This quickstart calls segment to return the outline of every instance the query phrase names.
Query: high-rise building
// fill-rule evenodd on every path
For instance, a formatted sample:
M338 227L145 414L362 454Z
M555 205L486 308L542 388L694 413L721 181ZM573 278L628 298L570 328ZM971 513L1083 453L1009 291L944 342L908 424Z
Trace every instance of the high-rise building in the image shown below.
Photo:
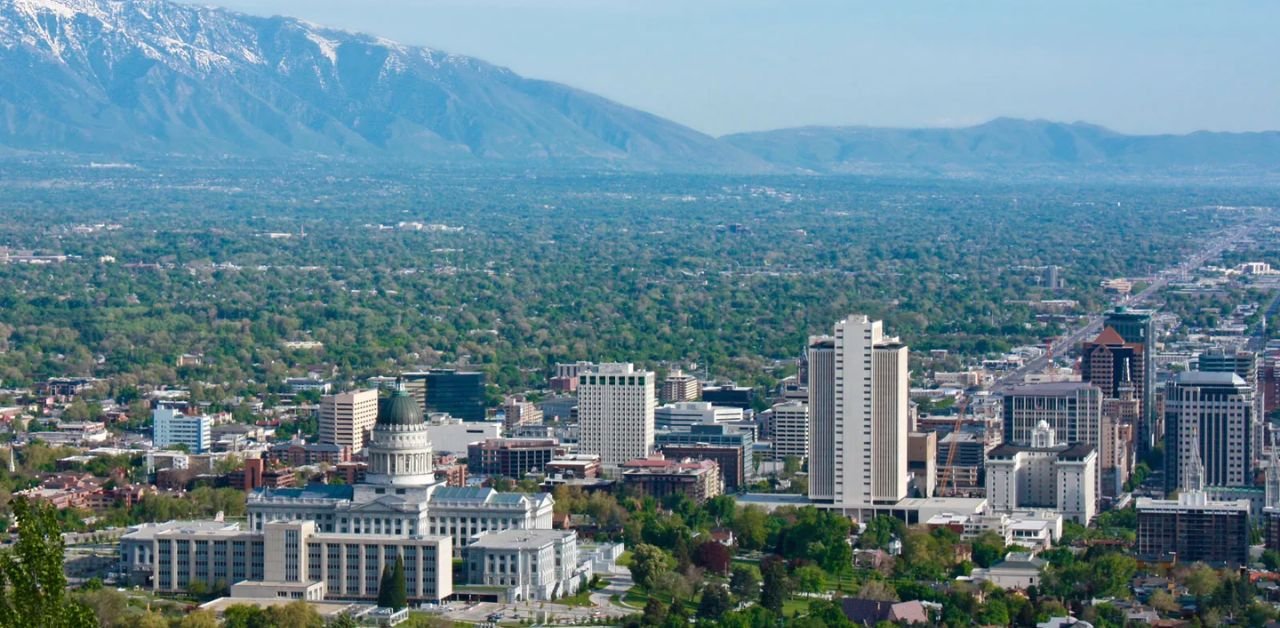
M525 425L537 425L543 422L543 411L535 404L520 396L508 396L504 401L503 407L504 421L504 427L509 430Z
M203 453L212 446L212 418L205 416L187 416L179 410L168 407L158 407L153 412L153 446L160 449L178 445L185 446L191 453Z
M1118 307L1104 316L1104 328L1113 328L1126 343L1141 345L1142 349L1141 369L1133 371L1131 375L1140 391L1142 414L1142 420L1138 427L1138 447L1140 455L1145 455L1163 435L1156 433L1155 410L1155 330L1151 311Z
M591 362L580 361L572 363L558 363L555 368L555 374L549 379L549 387L553 392L564 393L575 392L579 375L595 368L595 364Z
M1060 441L1071 443L1084 443L1096 446L1100 444L1102 400L1102 391L1094 385L1083 382L1054 382L1039 384L1026 384L1015 387L1004 395L1004 443L1017 446L1031 446L1032 434L1041 421L1046 422Z
M1144 345L1126 342L1115 329L1108 327L1093 340L1083 343L1081 367L1082 380L1098 387L1106 398L1118 398L1121 387L1129 387L1134 390L1141 408L1145 383L1140 376L1144 367Z
M1159 500L1142 497L1136 499L1137 525L1135 553L1139 558L1150 561L1175 561L1182 563L1204 562L1213 565L1244 565L1248 563L1250 536L1249 516L1250 504L1248 500L1210 501L1204 491L1188 491L1180 494L1176 500Z
M810 425L809 436L809 495L812 500L830 503L834 501L835 495L834 481L835 463L835 338L827 336L810 337L807 351L808 391L808 401Z
M772 406L772 426L773 452L776 460L782 460L793 456L802 461L809 457L810 422L809 407L806 402L792 400Z
M1165 467L1166 491L1190 489L1195 471L1193 461L1197 456L1202 466L1203 482L1206 486L1225 487L1252 485L1253 442L1250 427L1253 423L1254 401L1252 392L1242 378L1231 372L1210 372L1188 371L1179 374L1165 386Z
M1251 427L1251 450L1254 456L1250 462L1252 468L1259 466L1265 430L1265 405L1260 374L1258 355L1250 351L1216 348L1202 353L1197 360L1197 370L1204 372L1219 372L1234 373L1243 379L1253 394L1254 406Z
M988 453L986 464L987 497L991 510L999 512L1010 512L1021 509L1048 508L1060 512L1065 517L1087 526L1098 510L1099 491L1097 483L1097 451L1093 445L1058 443L1050 426L1042 421L1033 432L1031 447L1002 445Z
M485 421L485 376L482 372L460 371L449 369L434 369L427 372L424 412L441 412L464 421Z
M836 323L831 359L831 389L828 394L821 357L822 341L816 339L810 345L810 408L813 426L810 470L819 463L817 450L832 451L830 467L818 472L822 482L829 473L831 492L828 498L825 485L810 486L810 496L816 501L831 500L836 506L845 508L898 502L906 497L908 484L907 459L909 378L906 346L884 336L881 321L873 321L864 315L854 315ZM826 402L826 394L830 395L832 423L829 430L817 421L817 407Z
M600 455L604 468L614 471L629 461L650 456L654 447L656 394L654 372L636 370L631 363L599 364L595 369L578 375L579 452Z
M697 400L701 393L700 383L696 377L676 369L670 373L662 383L660 395L660 401L664 404Z
M370 389L322 396L319 409L319 439L321 443L348 447L351 452L357 452L363 449L370 431L376 422L378 411L378 390Z

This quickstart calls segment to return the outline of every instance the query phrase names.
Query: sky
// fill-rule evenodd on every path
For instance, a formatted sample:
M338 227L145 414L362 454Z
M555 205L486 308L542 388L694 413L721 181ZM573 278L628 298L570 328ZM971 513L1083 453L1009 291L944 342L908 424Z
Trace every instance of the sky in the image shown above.
M964 126L1003 116L1091 122L1129 133L1183 133L1197 130L1248 131L1280 129L1280 2L1235 0L1200 1L1174 0L984 0L980 2L817 0L202 0L249 13L294 16L317 23L480 58L527 76L567 83L714 135L808 125L854 125L908 127Z

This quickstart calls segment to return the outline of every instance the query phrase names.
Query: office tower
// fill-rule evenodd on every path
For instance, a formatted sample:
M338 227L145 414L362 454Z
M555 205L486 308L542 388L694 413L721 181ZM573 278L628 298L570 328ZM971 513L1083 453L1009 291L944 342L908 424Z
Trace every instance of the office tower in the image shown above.
M1234 373L1243 379L1253 394L1254 406L1251 427L1251 449L1253 456L1250 462L1252 468L1259 466L1265 428L1265 405L1261 382L1258 355L1250 351L1215 348L1201 354L1197 360L1197 370L1204 372L1217 372Z
M485 375L480 372L460 371L449 369L432 369L426 373L425 413L446 413L455 418L465 421L485 421Z
M1004 443L1019 446L1030 446L1033 432L1042 420L1046 422L1059 440L1070 444L1085 443L1098 446L1100 442L1102 401L1102 391L1094 385L1083 382L1056 382L1040 384L1025 384L1014 388L1004 395Z
M178 445L185 446L190 453L202 453L208 450L212 443L212 418L204 416L187 416L177 409L165 407L160 407L153 410L153 446L160 449Z
M543 422L543 411L535 404L528 401L522 396L508 396L504 401L503 407L504 419L504 427L509 430L525 425L537 425Z
M697 400L701 392L701 387L697 378L691 374L687 374L678 369L671 372L662 383L660 401L665 404Z
M806 402L794 400L777 404L772 407L772 432L774 459L781 460L793 456L802 461L809 457L810 423L809 406Z
M1175 561L1186 564L1204 562L1213 565L1244 565L1248 563L1250 536L1249 516L1250 504L1248 500L1210 501L1204 491L1189 491L1178 495L1177 500L1159 500L1142 497L1136 498L1137 528L1135 554L1141 559L1154 562Z
M1096 386L1102 391L1104 398L1118 398L1121 387L1129 387L1133 389L1139 401L1140 411L1145 392L1145 382L1141 376L1145 361L1145 348L1142 344L1126 342L1115 329L1108 327L1093 340L1083 343L1081 367L1082 380Z
M891 342L873 346L871 438L872 501L877 502L896 502L907 497L908 474L907 469L907 446L909 430L909 400L910 380L908 362L908 348L903 344Z
M1140 310L1118 307L1104 316L1104 328L1113 328L1125 342L1142 346L1141 369L1132 370L1131 376L1140 392L1142 419L1138 427L1138 447L1140 455L1145 455L1163 435L1158 433L1155 418L1155 335L1152 312L1148 310Z
M1059 289L1063 287L1060 272L1060 267L1053 265L1045 266L1043 279L1045 288L1052 289Z
M1253 423L1254 401L1252 392L1245 381L1234 373L1189 371L1178 374L1165 388L1165 475L1167 491L1185 490L1191 487L1191 462L1197 455L1203 467L1203 481L1206 486L1225 487L1252 485L1251 461L1254 455L1250 427Z
M746 410L752 410L755 399L755 389L748 387L742 387L732 385L706 386L701 391L702 401L714 403L715 405L739 408Z
M595 369L578 375L578 412L580 429L579 452L600 455L604 468L615 471L628 461L646 457L653 452L654 442L656 397L655 392L655 374L650 371L637 371L631 363L600 364Z
M908 480L907 462L908 408L909 379L907 347L883 335L882 321L873 321L864 315L854 315L836 323L831 359L832 366L831 405L832 425L830 431L818 421L819 406L826 401L824 366L821 362L823 341L817 340L810 346L811 398L810 410L814 429L811 451L811 478L816 464L828 464L818 460L818 450L832 451L829 469L820 470L817 490L812 483L809 491L814 500L826 500L825 475L830 474L831 498L837 506L848 507L897 502L906 497Z
M319 439L321 443L348 447L352 453L359 452L364 446L369 432L375 424L378 412L378 392L375 388L323 396L321 400L319 411Z
M937 432L911 432L908 437L908 469L913 478L917 493L913 496L926 498L933 497L936 491L938 447Z
M1104 398L1102 404L1102 424L1099 441L1100 465L1102 480L1102 489L1104 497L1114 497L1119 495L1135 464L1133 453L1133 432L1140 419L1140 402L1135 392L1134 386L1120 386L1118 398Z
M812 500L830 503L834 501L835 495L834 481L835 463L835 338L827 336L810 337L807 352L809 382L808 389L808 402L810 422L809 465L809 496Z

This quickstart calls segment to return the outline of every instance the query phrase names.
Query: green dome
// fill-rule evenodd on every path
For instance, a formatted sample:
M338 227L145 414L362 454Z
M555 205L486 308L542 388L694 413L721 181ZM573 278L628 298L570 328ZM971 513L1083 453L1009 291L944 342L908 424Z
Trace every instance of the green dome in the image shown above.
M389 397L380 399L377 423L384 425L417 425L423 423L422 411L417 402L409 393L403 390L396 390Z

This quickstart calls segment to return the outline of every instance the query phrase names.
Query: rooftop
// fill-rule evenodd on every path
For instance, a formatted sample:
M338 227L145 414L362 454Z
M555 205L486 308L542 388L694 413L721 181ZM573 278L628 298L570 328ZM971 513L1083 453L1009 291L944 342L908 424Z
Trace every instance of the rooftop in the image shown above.
M568 537L576 537L576 532L572 531L560 530L515 529L480 535L468 548L505 549L532 549L542 547L562 540Z

